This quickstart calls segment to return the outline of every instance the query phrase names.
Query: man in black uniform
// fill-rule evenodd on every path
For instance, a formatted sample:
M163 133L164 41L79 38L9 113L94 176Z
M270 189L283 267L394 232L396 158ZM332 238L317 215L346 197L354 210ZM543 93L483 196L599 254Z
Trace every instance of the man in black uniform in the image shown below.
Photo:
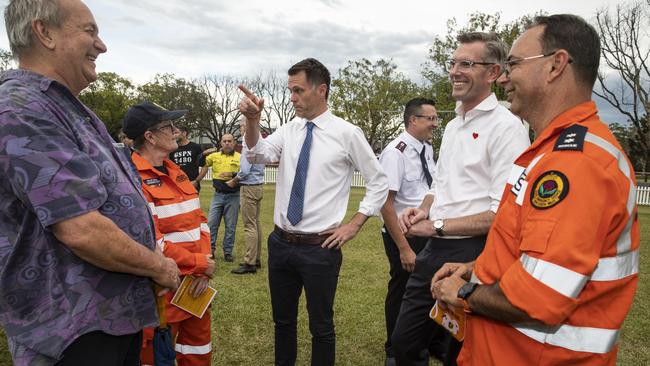
M188 139L188 129L184 126L177 126L180 131L180 136L178 139L178 149L175 151L169 154L169 158L182 169L189 178L198 191L200 190L200 181L197 181L199 170L205 163L205 158L202 149L199 144L193 142Z

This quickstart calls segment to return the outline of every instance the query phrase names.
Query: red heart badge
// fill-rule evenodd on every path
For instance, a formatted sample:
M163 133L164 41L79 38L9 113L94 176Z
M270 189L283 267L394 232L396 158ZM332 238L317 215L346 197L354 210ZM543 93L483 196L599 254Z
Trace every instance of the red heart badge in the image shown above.
M477 139L479 135L477 134L479 133L474 132L472 135L474 139Z

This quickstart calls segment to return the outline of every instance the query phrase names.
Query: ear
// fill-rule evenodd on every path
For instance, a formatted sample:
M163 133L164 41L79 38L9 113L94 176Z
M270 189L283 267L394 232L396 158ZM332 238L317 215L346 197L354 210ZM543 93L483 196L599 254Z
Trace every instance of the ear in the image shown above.
M562 75L568 65L571 61L569 54L566 50L560 49L553 56L552 63L549 68L548 77L549 81L553 81Z
M324 97L325 97L327 89L327 85L325 84L320 84L317 88L318 93Z
M503 72L503 66L500 64L495 64L490 66L489 73L489 77L488 79L490 83L491 84L495 82L499 79Z
M44 24L42 20L37 19L32 21L32 31L36 40L44 47L52 51L55 48L56 44L52 36L50 27Z

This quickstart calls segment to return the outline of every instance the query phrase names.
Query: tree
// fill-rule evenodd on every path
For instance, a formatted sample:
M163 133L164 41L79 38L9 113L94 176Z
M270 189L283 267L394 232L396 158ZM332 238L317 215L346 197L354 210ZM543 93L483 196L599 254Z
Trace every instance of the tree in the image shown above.
M97 80L89 85L79 96L79 99L95 113L103 121L111 135L116 139L118 132L122 126L122 120L128 109L134 102L135 88L130 80L122 77L115 73L109 72L103 72L97 74Z
M374 149L381 148L394 137L403 125L402 117L403 109L406 102L413 97L419 95L419 88L401 73L397 72L397 66L391 61L381 59L373 63L366 58L356 61L349 61L347 66L339 70L337 79L332 82L332 91L330 95L331 104L336 114L356 125L362 129L367 140Z
M152 81L138 87L137 93L139 101L147 100L158 104L169 110L180 109L186 109L189 111L180 122L190 130L190 134L195 135L201 132L201 128L206 120L209 120L211 111L207 101L207 97L201 88L192 81L177 77L172 74L157 74Z
M14 67L13 56L12 58L12 53L4 49L0 48L0 72L3 72Z
M594 93L605 100L621 113L627 117L633 128L628 154L633 161L637 161L636 168L646 172L649 168L647 164L650 160L650 127L648 119L650 112L650 101L649 97L650 81L650 68L648 63L650 54L650 38L647 33L650 26L650 0L643 2L630 2L617 5L613 13L608 9L602 9L596 12L596 24L601 40L602 58L607 69L599 71L598 80L599 88L594 89Z
M204 76L194 82L206 98L204 107L205 111L203 118L196 127L205 135L217 146L219 146L221 138L224 134L230 133L237 137L239 136L239 121L241 117L239 110L239 103L241 96L238 85L243 83L248 84L245 80L239 80L229 76Z
M252 82L252 90L258 95L265 99L265 107L262 112L261 125L262 132L271 133L276 128L292 120L295 116L295 111L292 103L290 99L290 93L287 87L287 82L286 78L281 78L276 72L271 72L258 75Z
M501 24L501 13L489 14L477 12L471 14L467 24L459 29L456 19L452 18L447 21L447 34L442 37L435 37L433 44L429 50L428 60L423 66L422 76L428 81L431 92L436 96L438 109L443 110L454 110L455 102L451 96L451 85L448 78L449 70L448 63L458 45L457 36L463 33L476 31L496 33L509 47L519 35L523 32L526 25L535 17L527 14L509 23ZM493 89L500 100L505 99L502 89L495 85Z

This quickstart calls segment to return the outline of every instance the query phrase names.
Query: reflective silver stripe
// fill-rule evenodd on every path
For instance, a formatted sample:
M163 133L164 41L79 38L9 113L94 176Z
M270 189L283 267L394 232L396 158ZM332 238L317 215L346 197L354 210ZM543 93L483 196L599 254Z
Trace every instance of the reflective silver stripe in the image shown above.
M633 251L618 255L614 257L604 257L600 259L596 268L591 277L591 281L612 281L621 279L638 273L639 269L639 249Z
M628 195L627 208L629 219L617 242L617 253L626 253L631 251L631 229L633 222L633 215L632 215L636 202L636 187L631 178L631 174L629 165L622 152L612 144L598 136L591 133L587 133L585 140L594 144L603 149L613 156L617 161L619 169L628 179L630 184Z
M523 253L520 258L523 268L527 272L533 277L542 283L565 296L573 298L577 298L589 278L589 277L553 263L537 258L531 257L527 254Z
M471 278L470 277L470 282L474 283L483 284L477 276L476 276L474 271L472 271Z
M148 201L148 206L150 210L152 216L156 216L157 215L157 211L155 205L153 203L149 202Z
M208 233L209 235L210 231L208 224L205 223L201 223L200 228L200 230Z
M207 345L196 346L186 345L177 343L175 346L175 351L185 355L196 354L201 355L210 353L211 349L211 343L205 344Z
M195 229L183 232L179 232L165 233L164 235L164 239L171 242L176 243L185 242L196 241L200 239L200 227Z
M595 353L602 354L610 352L618 340L619 334L619 329L610 329L574 326L570 325L552 326L541 326L537 327L517 325L513 325L513 327L520 332L540 343L544 343L567 349L574 351Z
M188 200L183 202L165 205L159 206L156 207L156 211L159 218L160 219L171 217L190 212L200 208L200 201L198 197L194 199Z
M526 169L525 172L527 174L529 173L540 160L545 154L541 154L533 159Z
M165 245L164 238L160 238L162 239L157 240L157 244L159 248L160 247L161 250L164 250Z

